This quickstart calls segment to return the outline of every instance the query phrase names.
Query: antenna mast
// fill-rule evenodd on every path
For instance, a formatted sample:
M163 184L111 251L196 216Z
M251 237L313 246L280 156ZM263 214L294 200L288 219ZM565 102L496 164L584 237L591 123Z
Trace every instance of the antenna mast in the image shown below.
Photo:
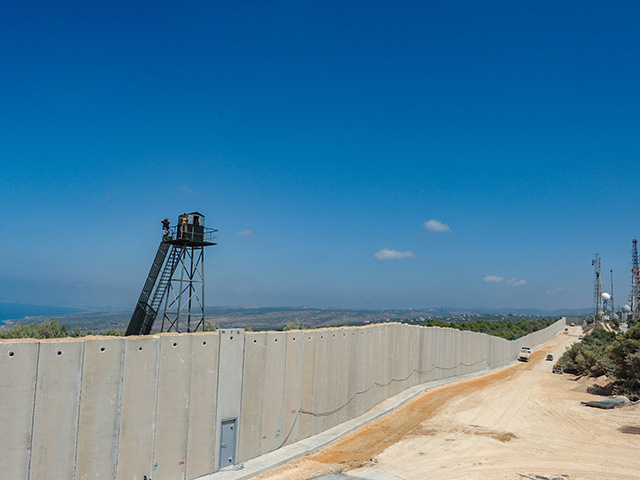
M592 260L592 264L594 267L595 272L594 287L594 322L596 326L602 315L603 311L602 297L601 274L601 259L596 252L594 260Z
M630 305L633 320L637 320L639 315L640 303L640 268L637 245L637 239L634 239L632 243L632 292L630 296Z
M613 319L615 316L615 306L614 302L613 283L613 271L612 269L610 270L611 280L610 294L611 296L610 300L611 304L610 306L611 312L611 318Z

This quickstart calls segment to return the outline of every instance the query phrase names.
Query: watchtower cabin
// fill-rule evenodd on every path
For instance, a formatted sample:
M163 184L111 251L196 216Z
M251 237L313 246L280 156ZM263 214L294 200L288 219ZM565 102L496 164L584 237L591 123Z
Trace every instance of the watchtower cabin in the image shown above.
M204 271L204 247L218 244L218 230L205 227L205 216L197 212L179 214L177 224L172 227L166 217L162 222L162 238L147 278L127 329L126 335L145 335L150 333L160 309L164 307L160 331L191 332L204 329L204 294L205 290Z

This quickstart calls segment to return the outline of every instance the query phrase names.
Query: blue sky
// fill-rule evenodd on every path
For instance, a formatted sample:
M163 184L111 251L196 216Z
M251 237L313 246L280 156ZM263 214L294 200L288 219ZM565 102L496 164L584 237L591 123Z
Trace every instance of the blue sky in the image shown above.
M630 282L631 241L638 236L640 157L640 5L635 2L536 1L381 2L376 1L170 2L26 2L5 2L0 8L0 53L2 113L0 117L0 196L6 232L0 241L0 301L53 303L58 305L133 308L160 240L160 219L195 210L205 213L207 226L220 229L220 243L206 253L207 305L299 305L364 308L497 307L575 308L592 306L594 252L601 254L605 289L609 291L609 270L614 269L616 304L627 299Z

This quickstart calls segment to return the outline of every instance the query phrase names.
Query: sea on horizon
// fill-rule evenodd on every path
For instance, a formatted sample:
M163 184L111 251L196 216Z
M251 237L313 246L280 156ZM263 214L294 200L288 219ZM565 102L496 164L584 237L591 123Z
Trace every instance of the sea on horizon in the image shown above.
M61 315L85 311L84 309L46 305L28 304L24 304L8 302L0 302L0 325L4 324L9 320L20 320L29 317L33 317L47 315Z

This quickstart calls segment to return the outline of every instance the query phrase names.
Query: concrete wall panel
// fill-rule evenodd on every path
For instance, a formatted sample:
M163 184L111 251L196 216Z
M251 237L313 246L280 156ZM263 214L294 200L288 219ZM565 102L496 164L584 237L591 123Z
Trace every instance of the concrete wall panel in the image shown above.
M245 340L242 395L238 462L242 462L250 458L255 458L261 454L262 438L262 426L266 365L267 333L245 333Z
M195 334L192 340L191 373L189 408L189 424L187 446L186 479L190 480L215 471L214 458L216 423L216 405L218 374L219 337L217 332Z
M355 330L355 336L357 344L356 351L357 374L356 383L358 395L355 400L356 409L355 416L358 416L367 411L367 402L368 390L370 385L367 381L371 379L367 370L367 340L365 336L366 327L360 327Z
M74 475L76 443L78 430L78 417L82 372L82 360L84 341L41 341L38 360L31 458L30 463L30 479L47 480L71 479Z
M159 480L169 480L184 479L186 474L187 448L187 440L189 416L192 342L195 336L188 334L161 335L159 356L157 401L155 425L154 468L153 478Z
M287 343L287 332L268 332L266 347L264 405L261 426L262 443L261 448L263 454L277 449L282 443L285 433L283 433L283 419L285 375L285 370Z
M409 338L409 346L410 348L409 353L408 374L410 374L407 385L408 388L420 383L420 377L417 372L419 364L420 356L419 350L420 348L420 333L421 327L411 325L408 330Z
M301 335L303 339L303 353L301 383L301 394L300 408L307 412L314 412L315 407L314 403L315 393L314 389L316 382L315 378L316 366L316 357L317 331L302 331ZM310 436L312 432L313 417L309 414L304 413L300 413L298 420L298 441Z
M328 349L327 358L327 368L328 372L327 383L327 395L325 399L325 412L332 412L324 418L324 429L329 429L337 425L338 413L336 409L340 407L339 398L338 380L339 376L338 366L340 358L339 346L341 333L339 329L334 328L326 330L327 345Z
M337 374L338 376L336 388L336 408L340 408L336 415L336 424L340 424L348 420L347 413L347 404L350 400L349 391L349 364L350 344L349 331L345 328L341 328L337 333L337 347L338 351Z
M466 365L463 370L464 374L474 372L478 370L479 360L478 355L482 348L482 342L480 338L476 336L477 334L473 332L467 332L466 339L466 343L464 351L463 360Z
M388 398L392 389L393 369L394 360L393 355L394 349L393 344L393 340L390 334L390 328L388 324L380 325L381 335L381 350L383 357L383 377L381 383L383 392L381 395L383 399Z
M446 343L447 347L443 353L444 357L443 362L447 362L447 369L445 373L445 378L449 378L455 375L460 359L459 350L458 346L459 342L455 341L459 338L459 332L452 329L446 329L446 336L447 340Z
M421 378L423 382L432 381L436 378L437 372L435 369L435 327L428 327L424 329L423 336L423 358L421 370L423 374Z
M157 383L157 375L159 351L159 337L127 337L125 343L124 366L123 370L119 436L118 441L117 480L142 480L145 475L153 477L153 449L155 422Z
M469 360L471 352L470 351L471 346L470 342L471 332L464 331L461 337L459 342L461 346L460 351L460 366L456 373L459 375L463 375L468 373L470 366L471 362Z
M396 323L389 326L391 332L391 336L393 344L393 381L390 386L391 388L389 393L393 396L400 391L400 380L404 375L404 370L403 366L406 360L404 356L406 352L406 344L402 344L402 335L401 328Z
M300 439L298 434L300 414L303 370L302 371L304 345L305 341L304 332L296 330L287 332L287 341L285 365L284 395L284 400L283 417L281 431L283 437L278 445L292 444Z
M242 379L244 355L245 335L243 329L226 329L219 331L219 338L220 342L219 351L218 396L218 401L216 407L216 434L214 451L215 465L216 471L221 463L220 454L220 426L225 420L237 419L236 432L240 429L242 390ZM238 451L238 438L236 436L235 450L237 459ZM222 462L223 466L227 459Z
M330 409L327 405L329 397L336 392L329 391L331 386L329 380L330 369L329 366L329 332L325 329L315 331L316 335L315 371L314 375L315 379L314 384L314 401L312 411L318 415L313 416L312 423L312 435L321 432L325 430L326 414Z
M84 353L81 398L79 417L77 449L76 478L84 480L98 480L106 478L113 479L116 471L118 433L120 421L119 415L124 348L124 338L87 338L84 343Z
M439 339L437 346L437 358L436 363L439 367L439 379L443 379L449 376L453 365L455 365L455 351L451 351L451 341L450 343L452 329L443 328L438 331Z
M405 367L405 371L402 378L407 378L401 383L402 390L413 386L413 382L416 374L412 371L415 369L415 354L416 350L415 341L415 336L414 332L415 326L405 325L404 328L404 338L406 342Z
M39 343L33 342L13 342L9 343L0 343L0 423L2 431L0 438L0 471L5 478L9 479L26 480L28 475L31 435L38 360Z
M364 407L366 412L376 405L377 385L377 372L375 371L375 367L376 339L374 334L374 330L370 325L365 328L365 333L364 338L366 343L365 378L366 387L368 391L364 396L365 402Z
M373 372L373 378L376 385L371 392L372 404L376 405L383 400L383 393L384 387L380 387L383 383L382 379L384 376L384 368L382 346L382 342L380 333L380 329L378 325L373 325L368 329L371 333L371 343L372 349L371 368Z
M440 372L438 368L438 353L439 329L436 327L428 327L428 346L427 359L428 363L427 366L430 371L429 376L426 378L430 381L433 381L439 379Z
M348 393L349 403L346 408L347 414L347 419L351 419L356 417L358 397L358 379L359 375L358 368L358 355L359 335L357 335L357 329L348 329L346 333L346 340L349 344L348 377Z
M420 379L422 383L431 379L432 375L431 349L430 342L431 332L430 328L422 328L420 336L420 359L419 363Z
M419 348L417 368L418 372L417 376L419 383L424 383L427 379L429 374L427 372L430 368L428 364L428 334L429 330L426 328L420 328L419 333Z

